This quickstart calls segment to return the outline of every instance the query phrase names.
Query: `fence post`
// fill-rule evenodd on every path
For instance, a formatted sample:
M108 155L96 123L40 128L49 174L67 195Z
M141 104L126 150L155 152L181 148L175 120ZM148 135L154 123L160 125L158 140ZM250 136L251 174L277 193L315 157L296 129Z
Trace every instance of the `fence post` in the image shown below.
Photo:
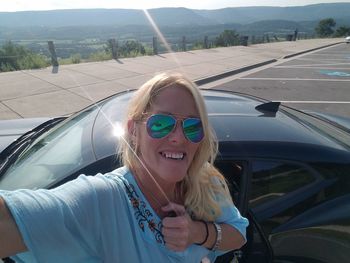
M293 36L295 35L291 34L287 34L286 37L286 41L293 41Z
M298 36L298 29L296 28L294 32L293 39L293 41L296 41Z
M153 51L154 55L158 55L158 48L157 37L153 37Z
M241 36L240 39L240 45L244 46L248 46L248 36Z
M48 45L49 51L51 55L51 62L54 67L58 67L59 66L56 53L54 43L53 41L48 41Z
M185 51L186 51L186 38L184 35L182 38L182 50Z
M208 36L205 36L204 39L204 48L207 49L208 49Z
M116 40L113 38L114 39L110 39L108 40L111 48L112 54L113 59L118 59L118 55L117 44Z

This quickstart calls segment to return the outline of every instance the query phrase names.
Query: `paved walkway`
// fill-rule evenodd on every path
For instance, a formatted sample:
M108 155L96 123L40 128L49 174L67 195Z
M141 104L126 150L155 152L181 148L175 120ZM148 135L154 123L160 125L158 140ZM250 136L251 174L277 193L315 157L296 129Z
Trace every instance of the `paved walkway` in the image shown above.
M167 71L175 71L182 72L199 85L282 59L291 56L341 42L344 39L315 39L311 40L300 40L293 42L283 42L253 45L246 47L240 46L164 54L158 55L90 63L58 66L58 68L48 68L37 70L29 70L4 73L0 73L0 119L8 119L38 117L50 117L69 114L79 110L96 101L122 90L139 87L143 83L157 73Z

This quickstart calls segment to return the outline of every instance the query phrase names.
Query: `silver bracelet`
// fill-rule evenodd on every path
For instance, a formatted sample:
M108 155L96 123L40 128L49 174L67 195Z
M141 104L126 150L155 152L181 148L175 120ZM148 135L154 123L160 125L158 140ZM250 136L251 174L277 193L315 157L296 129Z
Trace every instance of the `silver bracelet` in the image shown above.
M213 221L214 228L215 226L216 234L216 241L214 245L211 250L213 251L217 250L222 240L222 230L220 225L214 222Z

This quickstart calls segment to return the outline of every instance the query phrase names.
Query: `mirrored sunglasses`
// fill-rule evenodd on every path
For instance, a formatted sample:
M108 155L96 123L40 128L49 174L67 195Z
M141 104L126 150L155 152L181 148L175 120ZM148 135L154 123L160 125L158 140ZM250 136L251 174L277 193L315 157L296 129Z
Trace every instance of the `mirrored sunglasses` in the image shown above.
M194 143L198 143L204 138L204 133L201 120L198 118L187 118L178 120L174 116L163 114L154 114L149 117L146 122L147 130L149 136L155 139L160 139L165 137L171 133L175 128L177 124L177 120L182 122L182 129L185 136L190 142Z

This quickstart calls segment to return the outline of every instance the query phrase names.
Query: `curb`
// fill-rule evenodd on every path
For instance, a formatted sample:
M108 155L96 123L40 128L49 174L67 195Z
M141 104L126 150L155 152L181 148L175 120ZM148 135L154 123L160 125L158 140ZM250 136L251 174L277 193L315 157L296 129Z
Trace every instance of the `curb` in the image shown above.
M237 74L259 67L279 61L276 59L272 59L263 62L251 65L237 69L227 71L219 74L206 77L195 80L194 79L194 83L198 86L199 86L228 77ZM328 47L336 45L343 43L344 42L337 42L339 43L335 43L303 51L287 55L282 57L281 59L285 59L289 58L303 54L317 50Z
M290 58L292 57L306 53L310 52L324 48L336 45L343 43L344 42L337 42L339 43L335 43L319 47L308 50L303 51L287 55L281 58L284 59Z
M227 71L219 74L206 77L200 79L194 80L194 83L199 86L218 80L224 78L240 73L246 71L259 67L276 62L277 62L277 59L273 59L259 63L251 65L237 69Z

